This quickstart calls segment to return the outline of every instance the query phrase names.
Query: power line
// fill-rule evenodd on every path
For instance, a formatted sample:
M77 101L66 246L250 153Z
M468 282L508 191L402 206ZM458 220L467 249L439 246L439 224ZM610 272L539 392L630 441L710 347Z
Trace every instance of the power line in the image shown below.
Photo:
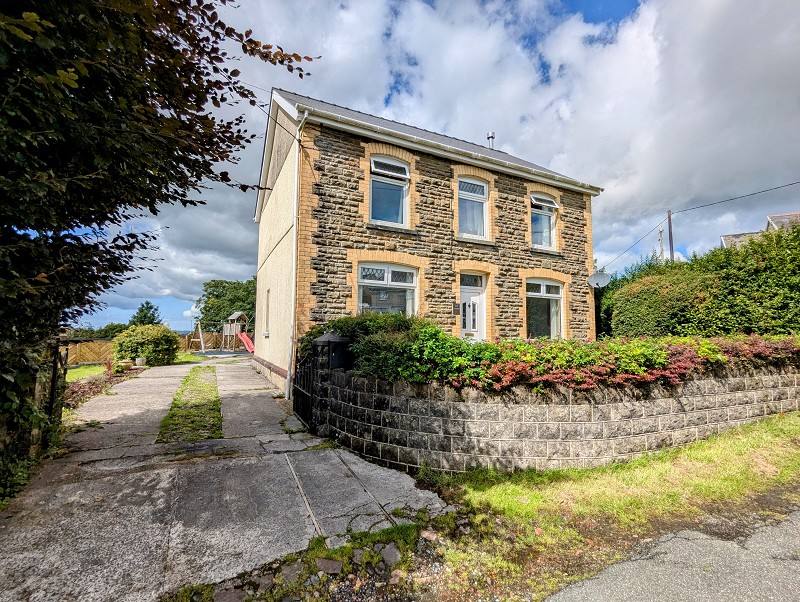
M720 204L749 197L768 192L793 186L800 184L800 181L796 181L791 183L743 195L726 199L693 207L671 212L674 214L672 215L697 209Z
M667 220L665 218L657 224L648 232L615 258L608 262L602 267L600 271L604 270L613 263L639 244L643 240L653 232Z
M781 189L786 188L800 184L800 180L790 183L758 191L751 193L730 198L697 206L671 212L673 215L698 209L716 205L754 196L768 192ZM613 259L605 264L601 270L605 270L610 265L626 254L629 251L635 247L660 226L669 219L667 218L660 222L632 245Z

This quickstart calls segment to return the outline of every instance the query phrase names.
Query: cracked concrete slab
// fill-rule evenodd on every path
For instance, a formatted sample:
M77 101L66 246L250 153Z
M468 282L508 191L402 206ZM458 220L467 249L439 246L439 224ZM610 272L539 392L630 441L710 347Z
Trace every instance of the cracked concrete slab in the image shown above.
M334 450L322 450L292 455L289 459L324 535L328 537L334 536L343 537L350 531L369 531L390 527L393 523L372 496L352 473Z
M643 557L622 562L607 569L594 578L574 584L546 599L550 602L649 602L653 600L668 600L672 602L726 602L733 600L752 602L795 602L800 588L800 538L798 527L800 513L794 513L789 520L779 524L763 527L741 543L723 540L693 531L684 531L662 537Z
M245 437L267 434L283 434L282 422L289 417L282 407L274 401L272 394L278 392L264 379L256 380L252 378L254 371L248 364L242 363L216 365L217 381L222 409L224 438Z
M121 474L99 479L31 489L0 518L0 547L3 551L0 569L0 599L40 601L61 600L155 600L164 585L164 559L168 544L169 511L173 470L160 469L143 473Z
M247 567L257 567L286 554L304 549L315 533L284 456L276 455L267 457L197 462L179 467L175 487L176 494L171 521L166 583L168 591L189 583L214 582L229 578Z
M306 547L321 524L331 543L343 544L348 528L356 531L387 527L394 521L384 512L397 502L431 506L407 475L371 465L342 450L307 450L322 441L307 433L285 434L281 422L292 418L271 398L265 399L267 382L247 365L220 359L216 364L223 415L223 430L237 438L166 444L154 444L160 423L180 382L192 366L149 368L137 378L116 385L110 395L93 398L77 411L81 420L99 420L104 427L70 435L67 441L73 452L60 459L46 462L24 491L0 516L0 601L151 601L186 584L220 582Z

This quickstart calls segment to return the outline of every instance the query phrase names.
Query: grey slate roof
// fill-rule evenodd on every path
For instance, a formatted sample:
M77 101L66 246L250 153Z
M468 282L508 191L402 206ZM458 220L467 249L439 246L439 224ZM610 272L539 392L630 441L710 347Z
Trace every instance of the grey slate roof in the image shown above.
M746 233L742 233L722 235L721 238L723 248L735 248L746 244L749 240L764 233L762 232L750 232Z
M346 119L360 122L369 127L380 128L406 136L411 136L431 143L450 147L454 152L479 155L488 159L504 162L527 171L532 170L546 176L550 176L560 180L564 180L590 188L596 188L599 193L601 188L577 180L520 158L498 150L395 121L383 118L276 88L272 90L296 107L308 108L311 112L318 111L326 113Z
M785 214L771 215L767 216L768 222L767 226L769 230L771 224L775 229L788 226L794 223L800 223L800 213L792 213L790 214Z

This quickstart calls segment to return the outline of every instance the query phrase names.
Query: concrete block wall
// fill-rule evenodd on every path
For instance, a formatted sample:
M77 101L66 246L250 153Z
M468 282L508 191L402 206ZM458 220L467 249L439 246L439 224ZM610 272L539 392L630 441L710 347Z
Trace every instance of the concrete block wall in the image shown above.
M508 471L528 468L589 467L632 458L651 451L678 446L772 414L798 410L800 379L796 368L775 369L765 368L699 378L671 388L656 386L648 394L635 389L600 389L587 393L562 389L543 396L522 385L505 394L491 394L472 389L457 390L437 384L415 385L402 382L389 383L343 371L317 371L315 418L318 432L369 459L404 471L424 466L458 472L474 467L490 467Z

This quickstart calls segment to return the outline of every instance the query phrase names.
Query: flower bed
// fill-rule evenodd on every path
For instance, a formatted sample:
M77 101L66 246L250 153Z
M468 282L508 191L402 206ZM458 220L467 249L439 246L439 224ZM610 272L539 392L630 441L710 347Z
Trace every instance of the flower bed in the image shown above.
M518 384L529 384L541 392L556 385L585 391L601 386L647 386L660 383L674 385L684 381L690 375L703 373L726 364L745 367L800 365L800 339L796 336L764 337L756 335L708 339L687 337L611 339L588 343L579 341L511 340L488 343L470 343L445 333L426 319L392 315L366 314L361 316L341 318L315 328L305 336L301 350L309 347L310 340L329 330L352 339L350 348L355 357L355 367L359 372L392 382L402 379L414 383L439 381L457 388L472 386L488 391L504 391Z

